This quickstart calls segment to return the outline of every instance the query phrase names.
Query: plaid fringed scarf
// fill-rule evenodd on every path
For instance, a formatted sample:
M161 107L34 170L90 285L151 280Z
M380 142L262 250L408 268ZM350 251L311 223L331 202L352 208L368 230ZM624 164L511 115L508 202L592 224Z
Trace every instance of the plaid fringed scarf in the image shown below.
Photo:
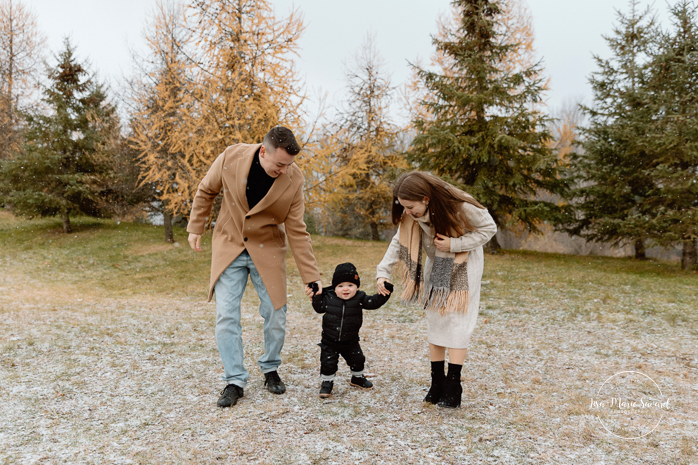
M422 299L424 308L437 311L442 315L453 312L466 312L469 304L469 293L467 269L468 252L454 253L437 251L433 263L428 288L423 290L424 281L422 261L422 228L409 215L405 215L401 221L399 240L400 245L399 260L402 265L402 281L404 289L401 298L404 303L412 303Z

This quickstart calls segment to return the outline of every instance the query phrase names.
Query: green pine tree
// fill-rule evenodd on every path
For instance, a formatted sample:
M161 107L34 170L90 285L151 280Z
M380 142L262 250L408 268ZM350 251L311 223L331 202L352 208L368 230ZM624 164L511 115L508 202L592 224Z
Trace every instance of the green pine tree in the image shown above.
M459 185L487 207L499 226L521 226L535 233L542 221L559 221L565 209L554 202L551 194L562 195L567 188L558 173L560 161L549 146L552 136L548 128L549 118L539 110L544 90L541 64L514 67L506 63L522 45L506 41L506 32L501 25L502 5L500 1L476 0L454 0L453 5L460 13L458 28L447 32L447 37L432 39L437 51L445 56L449 67L436 72L416 67L419 76L430 97L422 102L427 116L414 121L417 133L410 150L411 157L418 165ZM489 247L494 252L499 246L494 237Z
M696 249L696 240L698 236L698 123L698 28L698 5L689 0L680 0L670 9L672 24L671 30L658 36L656 42L658 51L652 63L652 76L651 87L653 120L648 145L659 155L654 165L646 174L655 180L655 186L647 200L650 209L648 229L652 235L654 241L660 245L681 244L683 249L682 269L698 269L698 255Z
M588 117L589 124L583 131L582 151L572 154L570 161L576 186L569 195L578 212L576 219L567 224L567 230L588 240L614 243L629 242L635 245L635 258L645 258L645 244L648 234L644 218L651 207L646 201L656 182L646 171L656 158L647 145L647 133L652 119L648 89L648 58L656 30L650 10L638 11L638 0L631 0L629 16L618 12L618 23L611 36L605 38L612 53L607 60L595 55L598 70L589 78L594 98L592 107L581 107Z
M91 77L85 66L77 61L73 48L66 39L64 50L57 56L58 64L49 70L50 86L43 91L43 102L48 110L44 113L34 113L26 116L25 144L22 152L13 159L3 161L0 166L3 200L15 214L32 217L37 216L62 216L63 228L66 233L71 232L70 215L81 214L93 216L103 216L107 211L102 194L108 190L107 179L111 168L109 152L119 128L115 107L108 102L104 88Z

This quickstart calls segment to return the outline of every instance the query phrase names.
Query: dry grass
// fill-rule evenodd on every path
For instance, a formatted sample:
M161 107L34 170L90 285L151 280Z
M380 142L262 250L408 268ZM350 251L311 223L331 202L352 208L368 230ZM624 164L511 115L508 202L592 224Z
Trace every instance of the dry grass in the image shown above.
M698 372L697 277L666 263L515 252L486 259L481 315L464 368L463 408L451 412L421 403L430 379L424 320L418 308L406 308L395 300L366 316L361 338L376 389L367 392L351 389L347 367L340 365L334 396L325 402L318 398L320 318L304 298L294 262L289 258L289 311L287 336L280 373L289 388L283 397L265 392L255 361L262 353L261 322L251 286L245 296L243 319L246 362L252 376L241 403L230 410L215 407L222 372L214 338L214 305L205 302L209 256L160 242L163 230L151 226L91 220L76 221L76 234L61 235L58 220L26 222L0 212L0 362L0 463L535 463L655 463L696 464ZM622 370L638 370L651 376L671 400L671 408L655 432L641 440L623 441L605 432L588 404L606 378ZM387 244L316 237L313 243L327 282L336 263L352 260L360 270L366 291L375 292L371 277ZM186 246L182 230L175 230L179 240Z

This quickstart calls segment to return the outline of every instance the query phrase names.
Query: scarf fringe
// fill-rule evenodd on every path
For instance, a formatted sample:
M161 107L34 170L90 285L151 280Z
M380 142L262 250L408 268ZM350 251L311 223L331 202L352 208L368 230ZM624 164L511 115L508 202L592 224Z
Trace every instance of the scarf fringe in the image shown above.
M429 288L425 290L422 263L422 232L420 226L409 217L404 216L400 229L400 251L399 258L403 288L400 300L405 304L419 302L423 303L423 308L434 311L438 311L442 316L452 312L467 313L470 297L467 286L467 262L468 252L455 254L451 253L437 252L437 260L440 265L439 271L432 270ZM439 286L434 288L434 283L450 285L450 287Z
M470 299L470 293L467 291L460 290L462 291L455 291L450 294L447 302L446 309L451 309L447 311L462 311L463 313L467 313L469 305Z
M470 299L469 292L464 290L454 291L447 289L436 289L432 288L428 293L429 297L424 303L424 308L433 311L437 311L442 316L448 313L456 312L461 313L467 313Z
M410 279L410 271L406 265L401 266L401 278L404 288L401 297L401 302L404 304L409 304L417 302L421 300L421 295L422 287L420 284L419 280Z

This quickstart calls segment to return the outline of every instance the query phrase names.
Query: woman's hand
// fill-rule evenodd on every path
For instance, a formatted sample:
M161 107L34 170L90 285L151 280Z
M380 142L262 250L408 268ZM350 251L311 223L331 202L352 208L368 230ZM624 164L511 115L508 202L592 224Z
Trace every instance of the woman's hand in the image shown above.
M386 282L390 282L390 280L386 278L378 278L377 281L377 286L379 294L384 295L389 295L390 291L385 288L384 283Z
M451 238L437 233L435 240L434 238L434 243L438 250L442 252L450 252Z

